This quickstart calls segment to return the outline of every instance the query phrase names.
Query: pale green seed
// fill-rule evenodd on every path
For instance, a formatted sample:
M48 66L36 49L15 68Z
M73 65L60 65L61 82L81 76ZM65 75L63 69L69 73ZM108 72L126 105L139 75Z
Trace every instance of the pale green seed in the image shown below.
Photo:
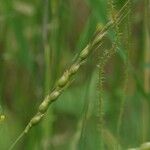
M49 105L49 101L45 101L47 100L43 101L39 107L39 111L43 113L47 111L45 110L47 110Z
M76 64L72 66L70 70L70 72L72 75L76 73L78 70L80 66L79 64Z
M50 100L53 101L58 98L58 97L60 94L60 92L59 91L56 91L52 92L50 96Z
M5 115L0 115L0 122L4 121L5 119Z
M30 123L32 124L30 125L36 125L42 118L44 114L39 114L37 115L31 119Z
M93 46L99 43L106 34L108 32L105 32L101 34L96 36L96 37L93 42Z
M58 84L58 86L62 87L66 85L68 81L69 77L69 75L68 71L66 72L65 72L63 76L59 79Z
M86 59L89 53L89 44L86 48L81 51L80 56L81 61L82 60Z
M30 129L32 125L31 124L30 122L26 127L24 131L25 134L28 133L28 132Z

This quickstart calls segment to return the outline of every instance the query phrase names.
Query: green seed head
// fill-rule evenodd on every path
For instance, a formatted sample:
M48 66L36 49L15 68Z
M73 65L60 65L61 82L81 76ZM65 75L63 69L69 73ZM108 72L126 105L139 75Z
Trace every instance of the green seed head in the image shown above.
M39 111L42 113L46 112L46 110L47 110L49 105L49 101L45 101L47 100L43 101L39 107Z
M69 75L68 71L66 72L65 72L63 76L59 79L58 84L58 86L62 87L65 86L68 81L69 77Z
M5 119L5 115L0 115L0 122L4 121Z
M33 125L36 125L39 121L40 123L40 121L42 118L44 114L40 114L36 115L36 116L32 118L30 123Z
M50 100L53 101L57 99L60 94L60 92L59 91L55 91L53 92L52 92L50 96Z
M82 60L86 59L89 53L89 45L84 49L83 48L83 52L82 50L80 54L80 59Z
M98 44L98 42L100 46L102 44L99 43L105 35L106 35L107 32L103 32L105 33L98 34L95 38L93 42L93 46L97 44Z
M76 64L72 66L70 70L70 71L72 75L76 73L78 70L80 66L79 64Z
M25 134L27 134L31 127L31 123L29 123L26 127L24 131Z

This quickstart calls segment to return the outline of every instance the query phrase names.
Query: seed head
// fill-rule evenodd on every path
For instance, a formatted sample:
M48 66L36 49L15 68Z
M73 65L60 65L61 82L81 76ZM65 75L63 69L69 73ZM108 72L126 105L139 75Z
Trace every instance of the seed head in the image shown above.
M58 91L53 91L50 96L50 100L53 101L58 98L58 97L60 94L60 92Z
M5 119L5 115L0 115L0 121L4 121Z
M36 116L32 118L30 122L32 125L36 125L42 118L44 115L45 114L37 114Z
M39 107L39 112L44 113L47 111L49 105L49 101L48 100L44 100L46 101L43 101Z
M73 76L78 70L80 66L80 64L75 64L71 67L70 72Z

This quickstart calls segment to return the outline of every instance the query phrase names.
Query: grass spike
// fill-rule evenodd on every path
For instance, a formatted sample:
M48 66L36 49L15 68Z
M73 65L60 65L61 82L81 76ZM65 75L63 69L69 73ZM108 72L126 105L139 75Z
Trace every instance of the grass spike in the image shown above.
M15 149L14 148L15 146L22 137L29 132L29 131L33 126L39 124L42 119L47 111L49 107L62 93L65 88L72 80L72 76L76 74L79 68L80 68L84 61L86 61L91 52L95 50L95 46L97 47L102 44L103 39L106 35L107 32L109 28L114 27L114 22L111 21L107 23L101 31L97 30L95 33L96 37L95 35L88 45L88 49L87 47L81 51L73 65L67 70L64 72L68 72L68 76L69 76L66 82L66 85L65 84L60 86L57 82L56 86L52 89L54 90L49 94L48 99L44 99L42 103L45 101L46 101L44 111L39 108L35 116L32 118L31 119L27 125L24 130L14 143L10 146L9 150ZM116 18L116 22L120 22L125 15L124 13L120 19L121 12L123 13L124 7L125 9L126 3L119 12L119 16L117 13ZM72 71L75 66L76 64L78 69L74 70L74 72ZM84 52L84 56L83 54Z

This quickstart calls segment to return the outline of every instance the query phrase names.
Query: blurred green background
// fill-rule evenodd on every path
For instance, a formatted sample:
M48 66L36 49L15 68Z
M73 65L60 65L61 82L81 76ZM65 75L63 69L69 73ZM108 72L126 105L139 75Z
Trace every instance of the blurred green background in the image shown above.
M90 39L98 24L104 26L109 20L109 8L108 1L102 0L0 0L0 112L1 116L0 125L0 150L5 150L9 147L24 128L32 116L36 113L38 106L47 93L49 93L56 81L67 67L71 65L74 60L74 56L83 48L84 48ZM150 141L150 131L149 127L150 117L149 101L150 97L150 38L149 9L148 0L132 0L130 7L131 12L120 25L121 41L118 52L108 63L105 68L104 91L104 117L103 150L118 150L113 145L119 145L122 149L126 149L130 147L135 147L146 141ZM15 148L17 150L100 150L100 139L97 125L98 119L96 115L98 112L98 93L100 92L98 88L98 67L97 67L99 56L97 53L101 52L103 47L93 53L86 64L80 70L73 83L50 108L42 123L32 129L29 134L20 141ZM117 11L122 7L126 0L114 0L115 6ZM123 110L121 120L120 133L118 136L117 129L119 114ZM110 45L112 40L110 31L110 35L105 40L105 45ZM6 115L4 120L2 115Z

